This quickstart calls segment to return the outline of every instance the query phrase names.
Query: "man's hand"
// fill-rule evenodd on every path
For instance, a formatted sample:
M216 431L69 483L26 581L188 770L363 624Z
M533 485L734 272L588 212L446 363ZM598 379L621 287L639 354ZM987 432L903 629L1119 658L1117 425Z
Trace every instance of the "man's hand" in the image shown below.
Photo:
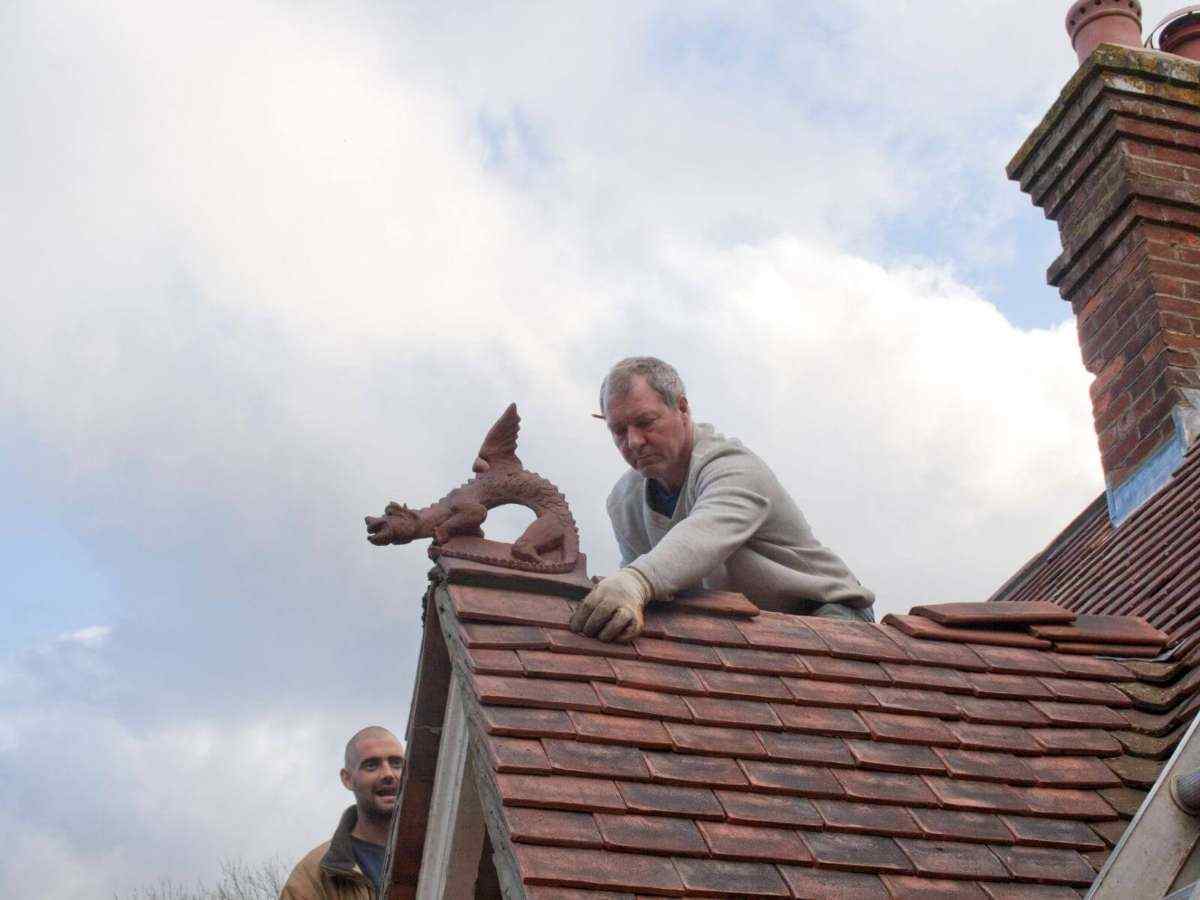
M629 643L640 634L644 626L643 608L652 597L652 588L643 575L635 569L626 568L613 575L600 581L577 607L570 621L571 629L607 642Z

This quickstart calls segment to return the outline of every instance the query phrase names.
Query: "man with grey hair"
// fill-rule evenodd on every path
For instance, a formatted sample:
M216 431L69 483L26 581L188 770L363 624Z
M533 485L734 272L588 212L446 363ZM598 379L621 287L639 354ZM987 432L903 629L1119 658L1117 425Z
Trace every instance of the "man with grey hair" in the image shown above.
M316 847L298 863L282 890L281 900L369 900L382 895L382 867L389 826L396 805L404 763L404 750L392 732L380 726L367 726L354 734L347 743L340 778L344 787L354 793L356 803L344 812L331 840Z
M630 467L610 493L607 506L621 556L622 570L600 582L576 609L570 623L573 630L607 641L631 642L642 630L644 606L651 600L665 600L684 589L699 587L740 591L763 608L806 615L873 621L874 594L860 584L840 557L817 541L800 510L766 464L738 441L718 433L711 424L694 423L683 383L673 366L653 357L633 357L616 362L601 385L600 409L619 451Z

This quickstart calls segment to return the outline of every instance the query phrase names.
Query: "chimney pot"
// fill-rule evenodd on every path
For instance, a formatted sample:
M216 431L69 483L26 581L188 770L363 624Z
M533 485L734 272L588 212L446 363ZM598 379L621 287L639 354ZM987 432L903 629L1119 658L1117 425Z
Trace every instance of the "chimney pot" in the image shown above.
M1066 29L1081 65L1101 42L1134 47L1141 47L1141 6L1138 0L1077 0L1070 5L1066 17Z
M1200 61L1200 12L1193 10L1181 10L1179 15L1164 28L1159 40L1160 48L1165 52Z

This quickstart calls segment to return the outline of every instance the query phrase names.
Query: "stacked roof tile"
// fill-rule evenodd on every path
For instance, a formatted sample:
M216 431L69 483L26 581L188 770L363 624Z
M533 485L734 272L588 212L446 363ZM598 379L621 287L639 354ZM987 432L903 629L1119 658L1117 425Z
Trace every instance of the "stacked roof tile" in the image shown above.
M512 862L530 897L704 896L773 897L1071 897L1089 884L1140 803L1194 707L1196 678L1183 667L1057 652L1080 635L1035 628L1072 628L1071 615L1046 606L1049 619L991 603L922 608L878 625L756 612L734 602L681 602L648 610L646 631L631 646L605 644L568 631L571 601L530 591L443 583L431 596L464 692L486 790L504 825L491 843ZM1144 623L1115 621L1087 633L1150 635ZM970 624L965 619L987 605L995 612Z
M1200 656L1200 619L1194 614L1200 590L1200 516L1200 443L1193 447L1170 482L1118 528L1111 526L1104 495L1097 499L1046 548L999 589L992 599L1010 601L1046 600L1077 613L1104 616L1136 615L1170 635L1178 658L1194 661ZM1144 644L1122 645L1116 655L1147 655Z

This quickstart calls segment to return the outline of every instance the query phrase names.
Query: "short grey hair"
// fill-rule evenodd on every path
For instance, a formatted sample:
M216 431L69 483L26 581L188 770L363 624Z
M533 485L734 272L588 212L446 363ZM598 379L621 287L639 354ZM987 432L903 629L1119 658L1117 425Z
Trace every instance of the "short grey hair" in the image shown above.
M650 388L656 392L667 406L673 409L677 407L679 398L685 395L686 391L683 381L674 367L656 357L628 357L614 364L601 384L599 397L601 413L606 412L606 401L611 397L621 397L630 391L635 376L642 376Z

